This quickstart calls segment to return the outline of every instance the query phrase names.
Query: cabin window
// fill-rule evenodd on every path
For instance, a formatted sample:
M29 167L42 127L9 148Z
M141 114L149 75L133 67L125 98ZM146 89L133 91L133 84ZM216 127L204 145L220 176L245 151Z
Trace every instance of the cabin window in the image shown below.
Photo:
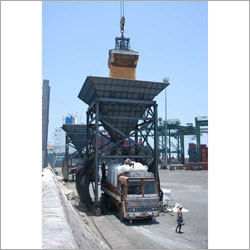
M141 184L135 183L129 183L128 186L128 194L142 194L142 191Z
M154 183L144 183L144 194L156 194L156 184Z

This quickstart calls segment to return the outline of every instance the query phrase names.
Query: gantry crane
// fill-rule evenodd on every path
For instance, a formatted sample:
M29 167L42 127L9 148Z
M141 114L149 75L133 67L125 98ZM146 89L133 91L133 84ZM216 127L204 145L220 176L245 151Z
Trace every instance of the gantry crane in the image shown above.
M168 159L171 159L171 154L177 154L178 161L184 164L185 162L185 136L195 136L196 138L197 162L201 161L200 147L200 139L201 135L208 132L208 116L203 116L201 117L195 117L195 126L191 123L189 123L185 126L181 125L179 120L175 118L176 122L168 122L167 127L167 147ZM159 152L164 154L165 150L165 121L161 118L159 118L158 126L159 146ZM149 128L145 128L146 132ZM150 136L150 131L149 134Z

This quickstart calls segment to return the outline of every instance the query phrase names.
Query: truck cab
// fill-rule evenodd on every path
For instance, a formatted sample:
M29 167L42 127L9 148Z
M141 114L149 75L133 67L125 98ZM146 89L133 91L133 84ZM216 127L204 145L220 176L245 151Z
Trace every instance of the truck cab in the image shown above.
M120 176L119 181L119 187L121 195L121 202L120 206L122 211L120 211L121 215L119 215L127 219L148 218L153 218L159 216L159 194L157 182L154 177L136 177Z
M122 173L117 176L117 180L116 185L112 185L105 180L102 181L101 185L101 189L104 193L102 194L101 201L101 206L105 205L108 210L115 208L119 211L119 217L122 222L125 219L129 219L131 223L135 219L145 219L147 218L152 219L159 216L160 209L159 207L160 203L160 199L158 187L158 183L155 178L153 174L149 172L134 171L132 172L128 172Z

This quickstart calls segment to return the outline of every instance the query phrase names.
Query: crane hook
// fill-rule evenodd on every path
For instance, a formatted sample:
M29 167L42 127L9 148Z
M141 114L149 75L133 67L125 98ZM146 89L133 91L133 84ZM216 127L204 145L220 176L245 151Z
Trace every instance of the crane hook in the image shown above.
M126 17L122 16L120 22L120 27L121 35L123 38L124 30L125 22L125 18Z

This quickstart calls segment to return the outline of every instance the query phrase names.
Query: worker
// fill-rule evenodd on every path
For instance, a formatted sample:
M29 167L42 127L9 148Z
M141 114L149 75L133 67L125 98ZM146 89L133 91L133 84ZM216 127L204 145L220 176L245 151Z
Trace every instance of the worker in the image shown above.
M125 161L126 166L127 165L131 165L131 161L128 157Z
M182 225L183 225L185 224L182 216L182 206L179 206L177 212L177 226L175 230L177 232L177 231L179 227L179 231L178 232L181 233L182 233L181 229Z
M106 167L104 161L101 166L102 175L102 179L105 180L106 178Z

